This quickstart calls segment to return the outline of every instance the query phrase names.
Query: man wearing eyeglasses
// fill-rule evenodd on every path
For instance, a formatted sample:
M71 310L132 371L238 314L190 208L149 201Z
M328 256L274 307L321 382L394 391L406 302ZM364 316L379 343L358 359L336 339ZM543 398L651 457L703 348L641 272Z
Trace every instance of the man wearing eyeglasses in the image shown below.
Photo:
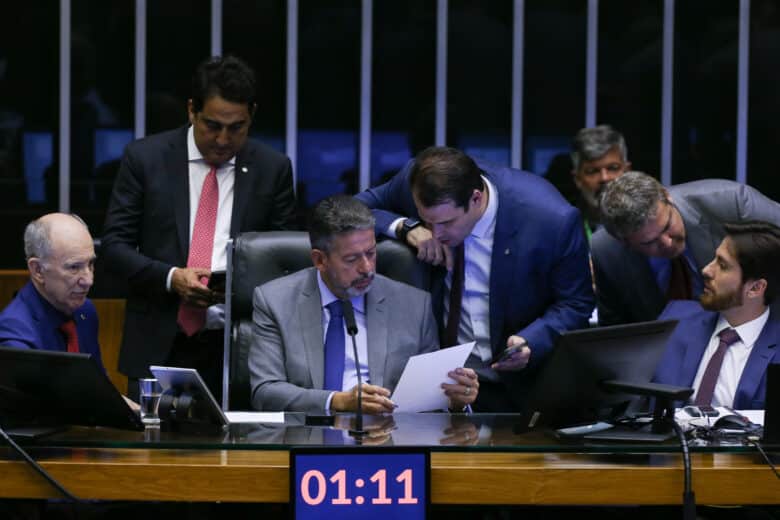
M579 193L577 205L583 216L585 233L590 243L593 233L600 227L601 219L598 198L606 185L627 171L631 169L631 163L627 158L628 153L625 140L622 134L608 125L600 125L595 127L579 129L572 142L571 156L573 167L571 175Z
M731 181L715 179L696 181L665 188L656 179L640 172L627 172L607 185L601 194L600 206L604 227L593 235L591 251L596 284L599 324L608 325L653 320L657 318L669 300L697 300L703 289L702 270L715 255L715 250L725 236L724 224L758 220L780 225L780 205L749 186Z
M232 56L210 58L199 65L193 78L192 96L186 104L190 125L144 138L128 145L122 160L107 213L101 253L109 269L128 282L129 292L118 368L131 378L147 377L149 364L197 368L214 394L221 395L223 324L212 307L225 296L209 287L210 273L226 269L226 241L241 232L293 229L295 206L290 159L247 136L256 109L254 72L242 61Z

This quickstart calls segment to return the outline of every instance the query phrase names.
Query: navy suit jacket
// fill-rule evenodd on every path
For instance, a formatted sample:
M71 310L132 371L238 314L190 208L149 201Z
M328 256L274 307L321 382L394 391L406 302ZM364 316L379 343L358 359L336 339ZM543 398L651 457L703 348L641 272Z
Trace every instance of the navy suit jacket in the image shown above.
M719 313L704 310L697 301L671 301L658 319L679 319L678 325L670 338L667 348L657 368L654 381L679 386L692 387L700 362L717 324ZM736 409L764 409L766 397L766 376L767 368L770 363L780 363L780 348L776 347L780 339L780 318L775 311L770 311L769 319L753 347L738 384L732 407Z
M189 250L190 211L187 136L188 127L146 137L128 145L121 163L108 208L100 253L108 269L129 282L124 331L118 368L129 377L145 377L150 364L165 364L178 329L176 318L179 305L179 295L166 291L166 278L171 268L186 266ZM236 156L233 206L230 225L230 236L235 237L241 232L292 229L294 225L295 203L290 162L287 157L259 142L248 140Z
M67 352L67 346L65 338L59 327L70 318L56 309L40 295L32 283L28 282L0 314L0 345L15 347ZM90 354L92 358L102 369L103 365L98 340L98 318L93 304L89 299L75 311L72 316L76 324L80 352Z
M582 221L578 210L566 202L555 188L545 180L533 174L476 161L498 192L498 206L491 263L489 298L491 347L494 355L503 350L510 335L520 335L527 340L532 350L529 368L533 369L550 351L560 332L585 327L595 305L588 262L588 246L582 232ZM377 224L377 233L385 234L393 220L401 216L419 218L412 196L409 181L412 163L410 161L398 174L385 184L358 194L357 198L373 209ZM444 269L438 269L432 292L434 310L441 332L443 325L443 304L445 292ZM523 378L501 373L503 383L513 386ZM532 371L525 370L514 374L524 376Z

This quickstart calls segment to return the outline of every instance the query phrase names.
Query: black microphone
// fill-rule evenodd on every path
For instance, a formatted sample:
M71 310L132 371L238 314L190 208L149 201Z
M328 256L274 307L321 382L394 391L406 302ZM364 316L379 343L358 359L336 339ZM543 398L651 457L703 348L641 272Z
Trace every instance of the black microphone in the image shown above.
M368 432L363 429L362 392L362 381L360 365L355 337L358 331L358 328L356 323L353 305L349 299L341 300L343 314L347 332L351 336L358 383L358 397L356 417L355 428L349 430L349 434L359 438L365 436Z

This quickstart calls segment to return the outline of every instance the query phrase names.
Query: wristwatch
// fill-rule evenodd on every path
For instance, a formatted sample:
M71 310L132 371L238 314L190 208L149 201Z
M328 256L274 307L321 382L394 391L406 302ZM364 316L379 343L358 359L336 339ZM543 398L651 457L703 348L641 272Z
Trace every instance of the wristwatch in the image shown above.
M405 243L407 242L407 236L410 231L415 228L422 225L422 224L419 220L410 218L406 218L403 223L400 230L397 233L397 239Z

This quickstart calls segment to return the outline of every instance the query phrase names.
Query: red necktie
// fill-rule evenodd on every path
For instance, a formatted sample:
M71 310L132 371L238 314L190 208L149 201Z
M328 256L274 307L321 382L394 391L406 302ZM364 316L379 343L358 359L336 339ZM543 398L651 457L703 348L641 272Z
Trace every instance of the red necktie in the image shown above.
M219 192L216 174L216 168L212 167L205 179L203 185L194 224L187 263L187 267L211 268L211 263L218 206ZM207 309L182 303L179 308L177 320L182 329L187 336L191 336L203 327ZM203 276L200 281L206 285L209 279Z
M75 322L71 319L63 323L59 328L59 329L65 336L67 348L67 352L72 353L79 353L79 345L77 331Z
M741 340L738 334L733 328L727 328L717 333L720 339L718 347L716 351L710 359L699 386L694 405L710 405L713 397L716 384L719 376L726 351L734 342ZM725 405L727 403L720 403Z
M449 309L442 347L449 347L457 344L463 292L465 271L464 245L461 244L454 249L455 255L452 274L450 292Z

